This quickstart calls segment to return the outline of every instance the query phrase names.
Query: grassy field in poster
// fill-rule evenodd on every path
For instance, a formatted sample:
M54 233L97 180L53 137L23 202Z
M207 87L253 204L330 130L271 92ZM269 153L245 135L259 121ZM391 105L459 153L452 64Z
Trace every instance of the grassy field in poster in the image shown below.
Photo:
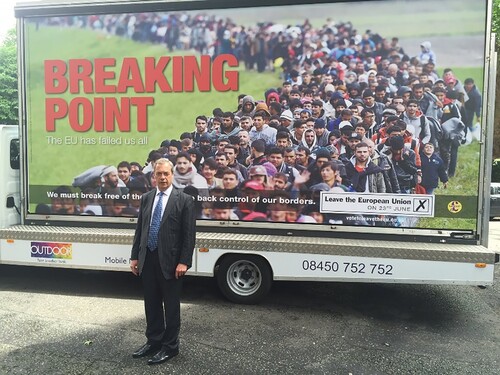
M58 59L65 60L79 58L92 59L106 57L114 57L119 62L125 57L134 57L143 62L145 57L157 57L167 54L163 45L144 44L117 37L106 37L99 33L88 30L69 28L62 30L54 27L42 27L36 31L31 27L28 34L28 49L27 61L29 74L28 79L28 113L30 185L47 185L47 171L50 170L50 185L71 184L74 176L95 165L108 164L117 165L121 160L144 162L150 150L156 149L164 139L178 139L182 132L194 130L195 117L200 114L210 116L213 109L219 107L226 111L235 111L237 106L237 97L239 93L251 94L256 98L263 98L264 92L268 87L276 87L281 83L278 74L268 73L261 74L239 70L239 92L177 93L164 93L144 94L154 96L155 105L149 109L148 132L143 133L133 130L128 133L97 133L92 130L84 133L76 133L67 125L56 126L56 132L48 133L45 128L45 114L44 101L47 96L44 91L43 61L49 59ZM107 141L108 137L121 139L121 145L100 145L98 143ZM145 138L146 144L125 145L126 141L130 139L140 140ZM49 95L53 97L60 97L70 100L77 96L87 96L92 99L92 95ZM98 144L93 145L82 144L81 139L95 138ZM46 137L56 137L62 139L61 146L52 142ZM66 137L77 137L76 144L65 144ZM57 40L57 43L47 44L46 40ZM75 138L70 138L68 142L73 143ZM131 92L129 96L140 96ZM137 128L134 121L132 129Z

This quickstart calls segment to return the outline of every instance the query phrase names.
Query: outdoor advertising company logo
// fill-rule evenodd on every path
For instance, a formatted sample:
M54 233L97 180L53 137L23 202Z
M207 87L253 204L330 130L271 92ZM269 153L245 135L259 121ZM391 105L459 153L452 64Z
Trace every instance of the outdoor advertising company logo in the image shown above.
M37 258L54 259L67 260L72 259L72 244L60 243L34 242L31 242L31 258Z

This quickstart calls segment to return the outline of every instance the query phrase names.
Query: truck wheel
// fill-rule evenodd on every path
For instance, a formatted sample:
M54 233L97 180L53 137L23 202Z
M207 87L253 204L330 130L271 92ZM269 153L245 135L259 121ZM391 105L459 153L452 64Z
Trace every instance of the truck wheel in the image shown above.
M225 297L232 302L243 304L253 304L259 302L269 291L271 286L272 280L271 270L268 264L263 258L254 255L232 254L223 258L218 268L216 275L218 286Z

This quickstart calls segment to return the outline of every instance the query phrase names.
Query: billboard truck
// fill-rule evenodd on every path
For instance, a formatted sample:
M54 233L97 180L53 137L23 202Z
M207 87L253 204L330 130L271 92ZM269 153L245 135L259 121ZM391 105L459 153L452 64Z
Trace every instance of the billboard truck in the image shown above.
M129 271L129 256L141 195L154 187L153 162L166 157L174 164L173 184L195 199L198 235L191 275L215 276L224 295L234 302L255 303L268 292L273 280L491 285L498 256L487 248L492 145L495 60L490 24L491 2L458 0L428 1L324 1L280 0L272 5L260 0L245 4L226 1L44 1L17 4L20 108L20 126L1 126L0 200L0 264Z

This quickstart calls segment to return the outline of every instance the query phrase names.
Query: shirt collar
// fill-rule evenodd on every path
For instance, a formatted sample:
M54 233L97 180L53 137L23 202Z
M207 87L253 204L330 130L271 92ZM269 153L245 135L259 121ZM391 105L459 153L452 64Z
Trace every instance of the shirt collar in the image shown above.
M173 185L171 185L164 191L162 192L166 195L164 196L169 196L171 194L173 187ZM158 196L160 192L161 191L157 188L156 187L156 192L155 196Z

